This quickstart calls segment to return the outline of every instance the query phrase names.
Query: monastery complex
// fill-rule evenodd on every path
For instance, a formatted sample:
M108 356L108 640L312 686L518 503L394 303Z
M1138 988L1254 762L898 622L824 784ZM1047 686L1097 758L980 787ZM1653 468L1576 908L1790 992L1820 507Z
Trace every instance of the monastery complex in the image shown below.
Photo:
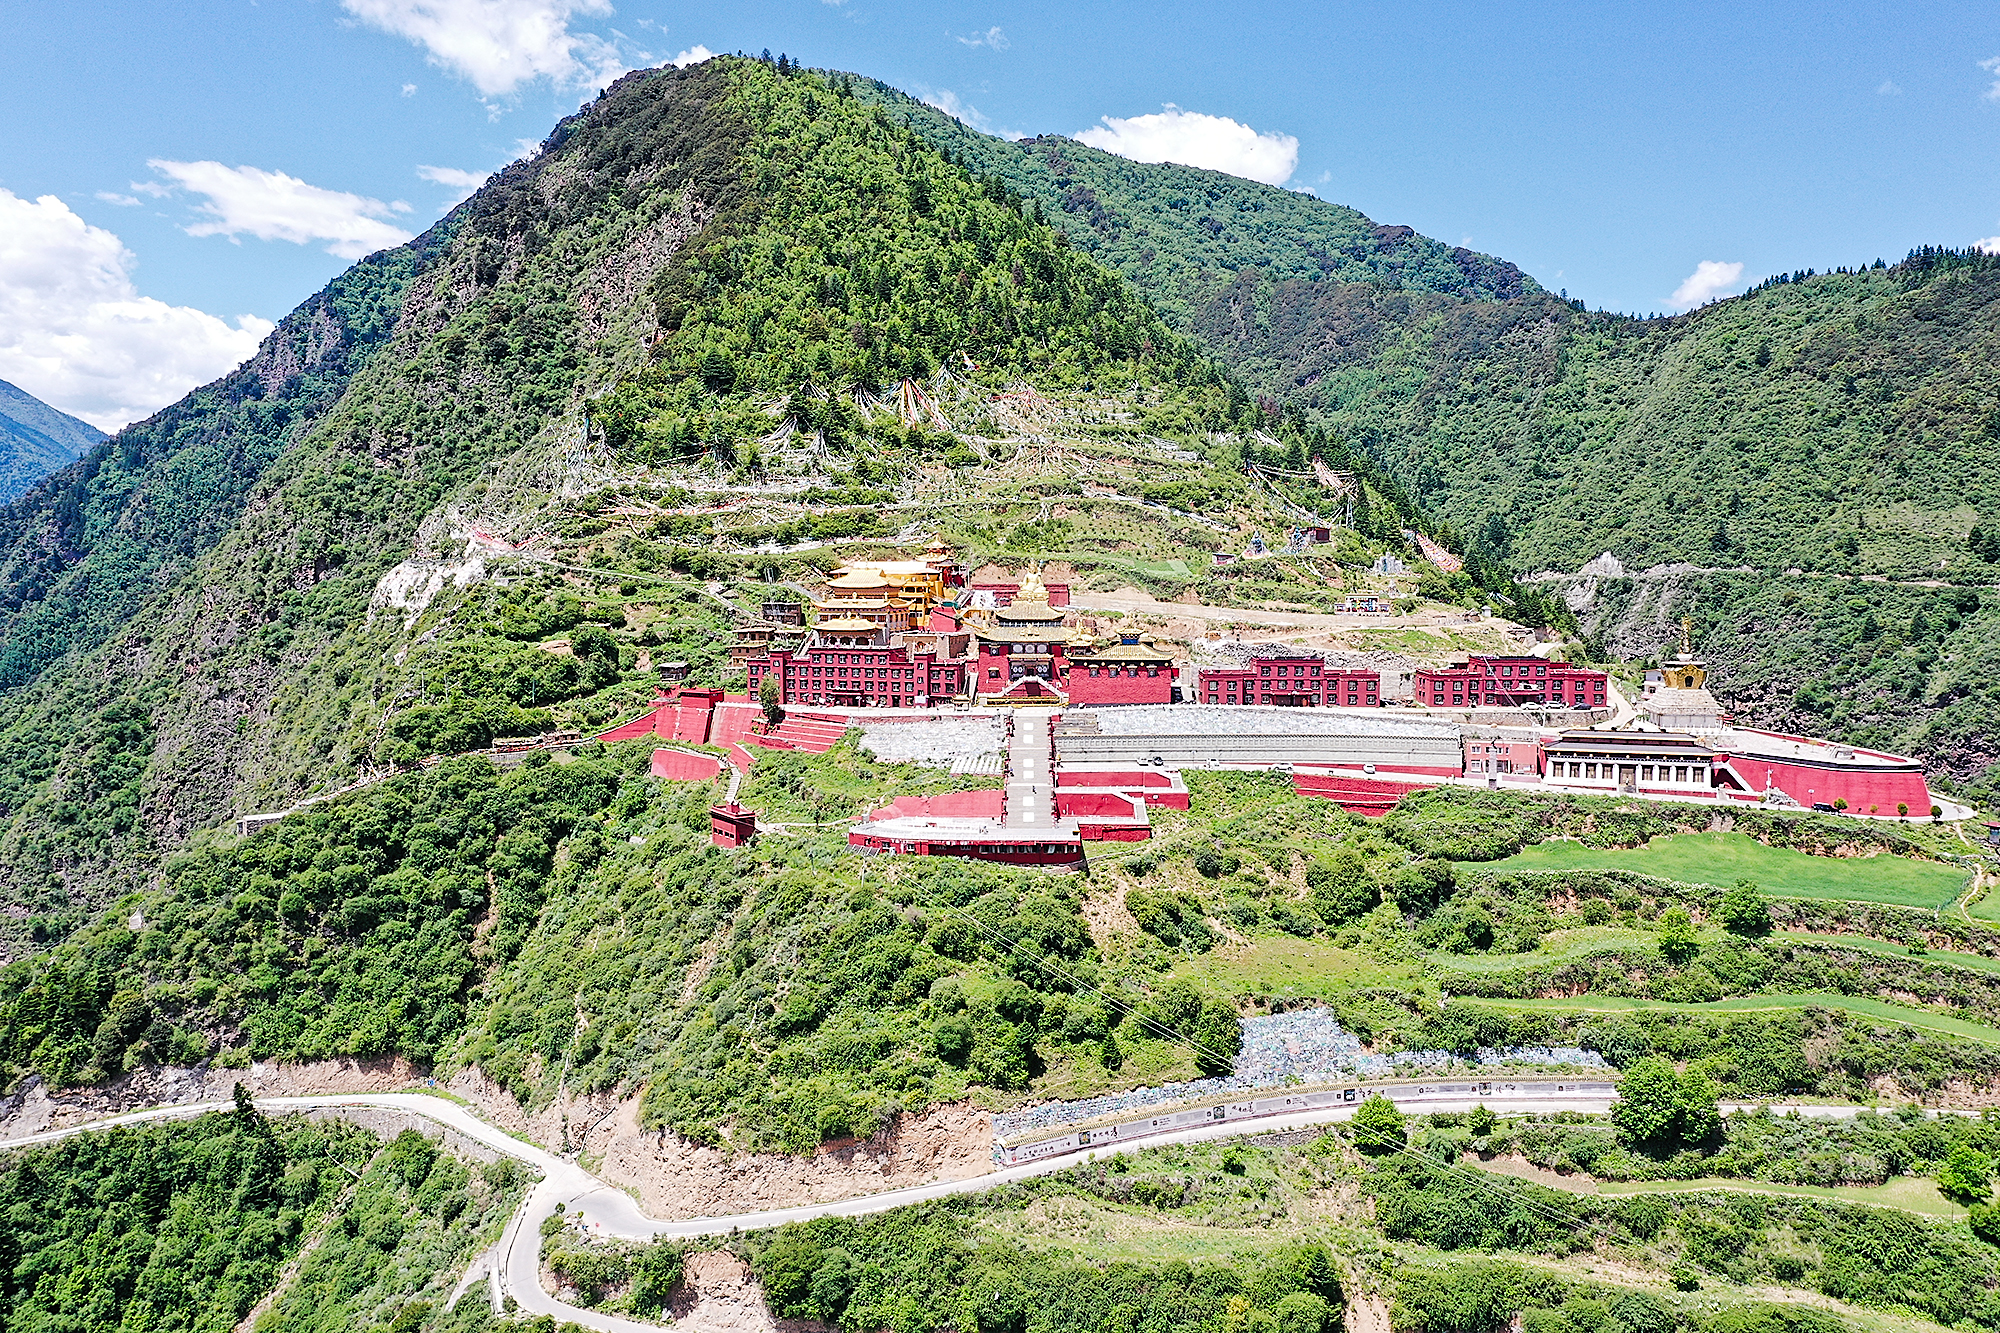
M915 559L852 561L832 571L810 601L769 601L737 628L732 656L744 669L747 694L685 689L662 695L648 713L602 735L607 740L652 736L719 747L743 770L759 748L827 750L855 725L917 736L954 719L987 719L1005 735L1005 787L898 801L861 819L848 839L861 852L964 856L1046 865L1081 864L1087 843L1150 838L1149 808L1188 805L1184 769L1263 769L1289 773L1296 788L1363 814L1382 814L1407 792L1447 783L1912 818L1930 817L1934 807L1919 763L1905 757L1734 725L1706 686L1706 669L1683 634L1680 652L1650 675L1640 698L1627 701L1604 672L1537 654L1477 655L1403 676L1406 698L1390 698L1378 671L1340 665L1315 652L1264 645L1230 665L1193 665L1182 647L1149 634L1092 632L1069 607L1069 588L1028 569L1011 581L976 581L941 543ZM662 748L653 765L658 776L700 777L721 771L717 756ZM718 806L715 837L734 846L754 835L754 812Z

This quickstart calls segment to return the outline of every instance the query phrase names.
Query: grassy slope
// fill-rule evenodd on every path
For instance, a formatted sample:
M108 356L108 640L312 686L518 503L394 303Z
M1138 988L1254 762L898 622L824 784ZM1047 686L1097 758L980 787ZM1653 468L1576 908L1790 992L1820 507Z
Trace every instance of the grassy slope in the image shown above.
M1864 997L1829 994L1772 994L1696 1003L1678 1003L1640 998L1595 995L1572 998L1481 998L1479 1004L1499 1007L1581 1013L1624 1013L1639 1012L1709 1014L1742 1013L1791 1009L1835 1009L1865 1019L1906 1025L1976 1041L1989 1046L2000 1046L2000 1029L1909 1006Z
M1741 833L1705 832L1677 834L1653 839L1641 847L1629 849L1592 848L1577 842L1552 840L1524 850L1492 865L1494 872L1593 869L1623 870L1685 882L1723 886L1747 878L1771 896L1861 901L1930 908L1948 905L1964 887L1968 876L1959 868L1889 856L1850 858L1815 856L1762 844Z

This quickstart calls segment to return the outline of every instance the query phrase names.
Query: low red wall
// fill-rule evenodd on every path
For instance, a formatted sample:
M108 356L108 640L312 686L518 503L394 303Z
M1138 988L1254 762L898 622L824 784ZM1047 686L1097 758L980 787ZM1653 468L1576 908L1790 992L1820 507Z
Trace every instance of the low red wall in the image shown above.
M1150 827L1143 826L1079 823L1079 837L1085 841L1106 841L1133 842L1149 840L1151 835Z
M890 805L871 812L871 819L881 820L905 817L959 817L1000 819L1004 813L1004 792L996 789L942 793L934 796L900 796Z
M596 736L595 739L606 742L620 741L662 734L672 735L674 711L670 705L659 709L649 711L645 715ZM663 716L667 723L663 732L659 726Z
M1118 792L1094 789L1082 790L1059 788L1054 796L1057 818L1080 818L1090 816L1108 816L1129 820L1134 812L1135 797L1128 797Z
M1165 771L1146 769L1122 770L1091 770L1069 769L1058 772L1056 782L1059 787L1081 787L1125 789L1147 787L1170 787L1174 781L1172 775Z
M1365 776L1294 774L1294 789L1298 794L1317 796L1332 800L1350 812L1372 817L1387 813L1402 797L1413 792L1433 789L1436 784L1375 779Z

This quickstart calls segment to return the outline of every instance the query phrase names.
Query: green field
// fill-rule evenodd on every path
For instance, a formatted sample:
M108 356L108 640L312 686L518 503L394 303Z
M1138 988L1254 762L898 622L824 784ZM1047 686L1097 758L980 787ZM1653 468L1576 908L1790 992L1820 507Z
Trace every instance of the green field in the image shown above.
M1967 883L1968 873L1959 867L1884 855L1851 858L1815 856L1765 845L1739 833L1706 832L1662 836L1637 849L1594 849L1570 840L1545 842L1490 865L1491 871L1621 870L1684 882L1726 886L1740 879L1753 880L1766 895L1787 898L1856 901L1935 909L1950 904Z
M1460 972L1490 974L1576 961L1598 954L1651 949L1658 939L1654 931L1614 926L1601 926L1552 931L1543 937L1537 949L1524 953L1459 954L1439 952L1428 955L1427 962Z
M1624 1013L1644 1011L1695 1013L1733 1013L1810 1008L1842 1011L1871 1021L1896 1023L2000 1047L2000 1030L1929 1010L1863 997L1823 993L1751 995L1705 1003L1680 1003L1628 997L1590 996L1571 998L1508 998L1468 997L1466 1002L1487 1007L1593 1013Z
M1596 1193L1610 1196L1650 1193L1746 1192L1862 1203L1939 1218L1962 1218L1970 1210L1943 1197L1929 1178L1898 1176L1879 1186L1846 1186L1826 1187L1708 1177L1684 1182L1598 1182Z
M1329 997L1346 990L1373 987L1411 988L1420 984L1421 975L1417 967L1384 962L1319 941L1286 937L1263 937L1235 947L1226 946L1182 962L1174 970L1174 975L1188 977L1198 984L1232 994L1251 993L1289 999Z
M1717 1177L1705 1177L1681 1181L1607 1181L1580 1174L1553 1179L1550 1173L1523 1168L1515 1161L1485 1161L1470 1155L1461 1160L1466 1165L1515 1179L1525 1179L1574 1193L1607 1196L1627 1196L1640 1194L1732 1192L1765 1194L1860 1203L1941 1218L1962 1218L1970 1210L1940 1195L1934 1180L1919 1176L1897 1176L1878 1186L1821 1186L1784 1184L1770 1181Z

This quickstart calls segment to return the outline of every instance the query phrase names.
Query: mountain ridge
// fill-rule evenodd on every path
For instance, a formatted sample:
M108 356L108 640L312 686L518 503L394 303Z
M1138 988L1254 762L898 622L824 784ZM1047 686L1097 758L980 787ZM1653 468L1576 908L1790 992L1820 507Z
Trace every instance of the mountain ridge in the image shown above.
M74 461L107 438L105 432L46 403L6 380L0 380L0 505L16 497L41 479Z

